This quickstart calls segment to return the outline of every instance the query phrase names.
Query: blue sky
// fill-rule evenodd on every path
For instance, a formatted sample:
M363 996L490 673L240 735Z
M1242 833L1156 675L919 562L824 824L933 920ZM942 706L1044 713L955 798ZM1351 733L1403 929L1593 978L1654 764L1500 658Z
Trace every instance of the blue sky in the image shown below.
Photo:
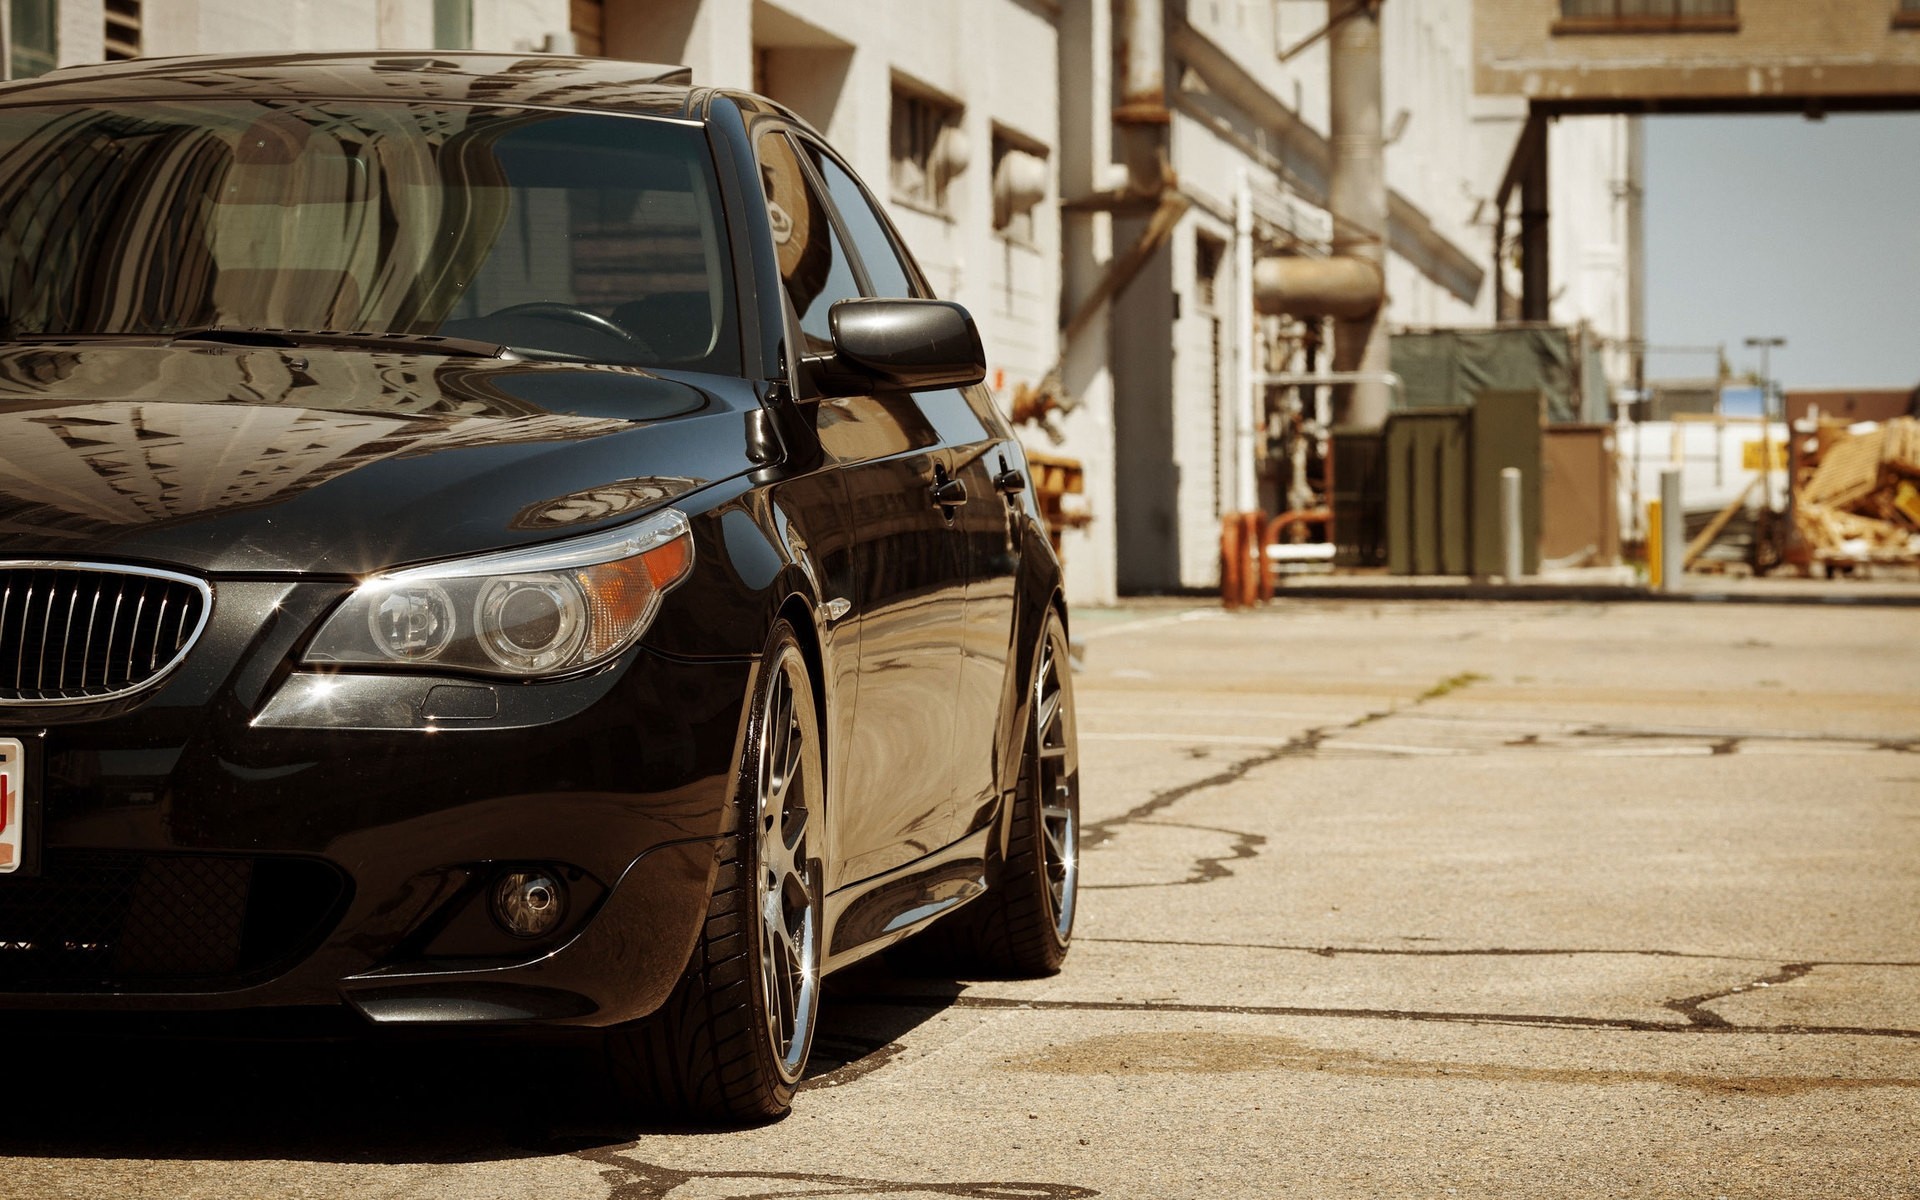
M1649 340L1655 345L1725 345L1734 371L1759 368L1759 355L1742 344L1749 335L1784 335L1789 344L1772 352L1772 371L1785 387L1920 385L1920 115L1834 115L1815 123L1800 117L1653 117L1647 123L1647 283ZM1648 361L1649 378L1711 374L1712 356L1654 355Z

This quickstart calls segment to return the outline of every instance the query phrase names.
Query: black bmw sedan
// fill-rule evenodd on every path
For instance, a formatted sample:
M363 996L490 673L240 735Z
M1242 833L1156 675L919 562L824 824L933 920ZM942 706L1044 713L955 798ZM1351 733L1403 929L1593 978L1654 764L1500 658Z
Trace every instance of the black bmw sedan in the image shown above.
M1015 440L984 389L982 344L966 311L937 299L873 197L813 130L762 98L693 86L679 69L558 57L357 55L168 60L61 71L0 93L0 1008L85 1013L344 1014L371 1027L579 1029L626 1098L726 1120L782 1114L805 1070L824 975L921 931L989 970L1037 975L1059 969L1075 919L1078 777L1061 578Z

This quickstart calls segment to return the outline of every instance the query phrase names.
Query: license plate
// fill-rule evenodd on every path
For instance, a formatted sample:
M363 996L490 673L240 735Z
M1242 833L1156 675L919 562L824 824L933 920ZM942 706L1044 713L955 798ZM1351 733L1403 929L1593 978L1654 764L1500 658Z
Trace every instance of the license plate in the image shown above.
M11 873L20 869L24 861L26 843L25 834L28 798L25 746L19 739L0 738L0 873Z

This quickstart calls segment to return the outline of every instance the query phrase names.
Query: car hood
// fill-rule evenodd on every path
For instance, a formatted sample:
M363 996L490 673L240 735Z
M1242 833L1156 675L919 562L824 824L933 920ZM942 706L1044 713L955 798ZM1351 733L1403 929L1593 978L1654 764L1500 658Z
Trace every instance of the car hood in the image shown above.
M0 558L110 559L173 565L200 572L307 572L360 576L388 567L547 540L616 524L677 495L751 469L740 411L713 391L632 368L350 351L163 346L16 345L0 349Z

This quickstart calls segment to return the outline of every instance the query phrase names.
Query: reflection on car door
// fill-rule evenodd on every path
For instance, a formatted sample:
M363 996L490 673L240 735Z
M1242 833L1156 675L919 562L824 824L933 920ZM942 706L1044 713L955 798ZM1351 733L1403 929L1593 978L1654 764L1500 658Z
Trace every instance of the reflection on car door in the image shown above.
M847 842L849 878L856 879L891 868L943 846L949 838L955 801L955 711L959 692L964 632L965 573L963 541L934 502L933 492L949 475L933 431L910 397L898 393L839 397L821 402L818 418L823 444L841 462L858 541L854 568L862 614L859 631L861 674L852 749L844 763L847 836L867 848L856 856L854 841Z
M997 798L997 723L1011 651L1018 542L1006 499L1000 491L1000 479L1018 456L1010 456L1000 422L983 420L979 406L993 403L984 387L920 394L919 401L950 450L951 469L967 488L968 502L957 514L957 524L964 538L967 582L956 744L956 787L953 836L959 837L989 815Z
M965 554L960 534L935 501L934 489L947 480L948 460L933 427L908 395L860 392L808 400L822 449L845 485L855 539L852 548L853 609L860 664L857 689L838 698L855 709L850 740L838 761L840 808L829 817L842 874L828 881L830 887L878 874L939 848L948 840L955 808L953 716L958 695L965 609ZM795 142L778 132L761 135L756 144L782 275L808 353L830 350L828 311L835 301L864 295L861 266L848 252L828 204L800 164Z
M984 388L942 389L917 393L912 399L944 448L946 469L964 490L965 500L945 510L963 544L962 563L967 579L959 695L954 712L954 769L950 808L943 822L946 841L964 835L995 801L995 735L1012 634L1015 547L1007 504L998 492L998 479L1007 467L1004 424L990 415L991 398ZM833 157L808 140L800 147L820 177L877 295L906 297L925 293L914 281L918 273L869 196Z

